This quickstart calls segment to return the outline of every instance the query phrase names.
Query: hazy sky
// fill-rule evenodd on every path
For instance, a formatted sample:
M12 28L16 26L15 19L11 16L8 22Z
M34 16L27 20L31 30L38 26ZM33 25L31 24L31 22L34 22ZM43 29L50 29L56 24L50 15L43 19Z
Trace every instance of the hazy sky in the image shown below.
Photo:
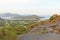
M51 15L55 13L58 13L59 15L60 11L60 0L0 0L0 13L7 13L5 12L10 13L8 12L12 13L25 14L31 14L44 15Z

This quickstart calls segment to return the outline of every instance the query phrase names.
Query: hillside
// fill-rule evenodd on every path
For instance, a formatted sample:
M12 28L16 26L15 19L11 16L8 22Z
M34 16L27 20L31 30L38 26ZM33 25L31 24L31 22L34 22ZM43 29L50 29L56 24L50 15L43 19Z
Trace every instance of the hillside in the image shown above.
M4 14L0 14L0 17L11 17L15 16L19 16L21 15L10 13L2 13Z
M50 35L51 35L50 33L52 33L53 36L56 34L60 34L60 15L55 14L48 19L46 20L42 20L40 21L40 17L35 15L30 15L30 16L15 16L15 17L12 17L12 19L4 19L4 18L0 18L0 31L1 33L0 34L3 37L1 39L3 39L4 36L4 39L8 39L8 38L11 39L11 36L10 35L13 35L12 38L17 37L15 35L19 35L18 38L20 40L21 37L23 38L24 37L24 39L28 36L29 37L30 35L33 35L33 37L35 36L38 36L38 35L45 35L45 34L49 34L49 35L47 35L48 38L51 37ZM22 18L22 20L15 20L16 18L19 19ZM29 19L36 19L36 21L33 20L33 21ZM28 19L28 20L25 20L25 19ZM4 35L6 33L6 35ZM14 36L13 34L15 34ZM5 38L7 36L7 38ZM53 39L54 37L52 37ZM35 39L35 38L32 38ZM10 30L10 29L12 29ZM7 30L9 30L7 31ZM10 33L10 32L12 32ZM14 33L14 32L16 32ZM24 35L26 35L24 36ZM27 36L25 37L25 36ZM39 39L39 40L41 40ZM38 19L37 19L38 18ZM13 19L13 20L12 19ZM5 33L4 33L5 32ZM6 32L7 32L7 33ZM9 36L8 36L9 35ZM39 36L40 37L40 36ZM31 38L31 37L30 37ZM13 40L13 39L12 40Z
M13 20L17 20L15 19L22 20L35 20L33 21L38 20L40 20L40 17L36 15L28 15L26 16L18 16L12 17Z
M18 35L18 40L60 40L60 15L55 14L52 16L47 20L42 21L38 22L38 24L31 29L27 34L23 35Z
M3 13L5 14L0 14L0 18L13 20L34 20L32 21L40 20L41 17L42 19L42 17L35 15L22 15L9 13Z

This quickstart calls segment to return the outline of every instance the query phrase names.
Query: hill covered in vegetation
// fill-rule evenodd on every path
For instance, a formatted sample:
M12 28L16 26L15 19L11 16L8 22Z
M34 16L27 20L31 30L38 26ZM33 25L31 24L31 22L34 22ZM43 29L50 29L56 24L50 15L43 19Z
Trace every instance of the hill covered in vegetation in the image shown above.
M56 14L54 14L54 15L49 18L50 19L44 20L43 21L41 20L42 21L39 20L34 21L33 19L33 21L29 20L14 20L4 19L0 18L0 40L16 40L17 36L17 35L21 35L25 34L30 33L43 34L51 32L56 33L60 33L60 15ZM28 18L35 18L35 16L30 16L32 17L27 17ZM13 18L14 18L14 17L13 16ZM19 16L19 18L20 18L20 17ZM37 17L36 16L36 18L37 18ZM11 37L11 35L12 35L12 36ZM26 17L25 17L25 18L26 18Z

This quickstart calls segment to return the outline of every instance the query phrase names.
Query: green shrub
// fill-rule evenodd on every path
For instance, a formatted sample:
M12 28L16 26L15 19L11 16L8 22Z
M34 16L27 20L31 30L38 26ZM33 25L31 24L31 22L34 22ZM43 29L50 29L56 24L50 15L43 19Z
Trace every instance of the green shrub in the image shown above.
M27 33L27 29L21 26L18 26L14 27L14 29L17 34L18 35Z
M16 40L17 37L16 33L11 27L6 25L5 27L0 28L0 40Z

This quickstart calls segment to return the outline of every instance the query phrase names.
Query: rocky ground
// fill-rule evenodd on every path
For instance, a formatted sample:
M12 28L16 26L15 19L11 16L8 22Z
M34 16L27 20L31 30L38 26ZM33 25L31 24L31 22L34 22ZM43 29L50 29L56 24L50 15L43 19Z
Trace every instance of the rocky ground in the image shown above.
M49 27L56 26L56 24L46 24L44 25L40 25L36 26L28 33L24 35L20 35L18 36L18 40L60 40L60 34L56 34L57 32L55 29L53 32L55 31L55 33L51 33L52 29ZM42 33L43 32L45 33ZM59 32L58 31L58 33L59 33Z

